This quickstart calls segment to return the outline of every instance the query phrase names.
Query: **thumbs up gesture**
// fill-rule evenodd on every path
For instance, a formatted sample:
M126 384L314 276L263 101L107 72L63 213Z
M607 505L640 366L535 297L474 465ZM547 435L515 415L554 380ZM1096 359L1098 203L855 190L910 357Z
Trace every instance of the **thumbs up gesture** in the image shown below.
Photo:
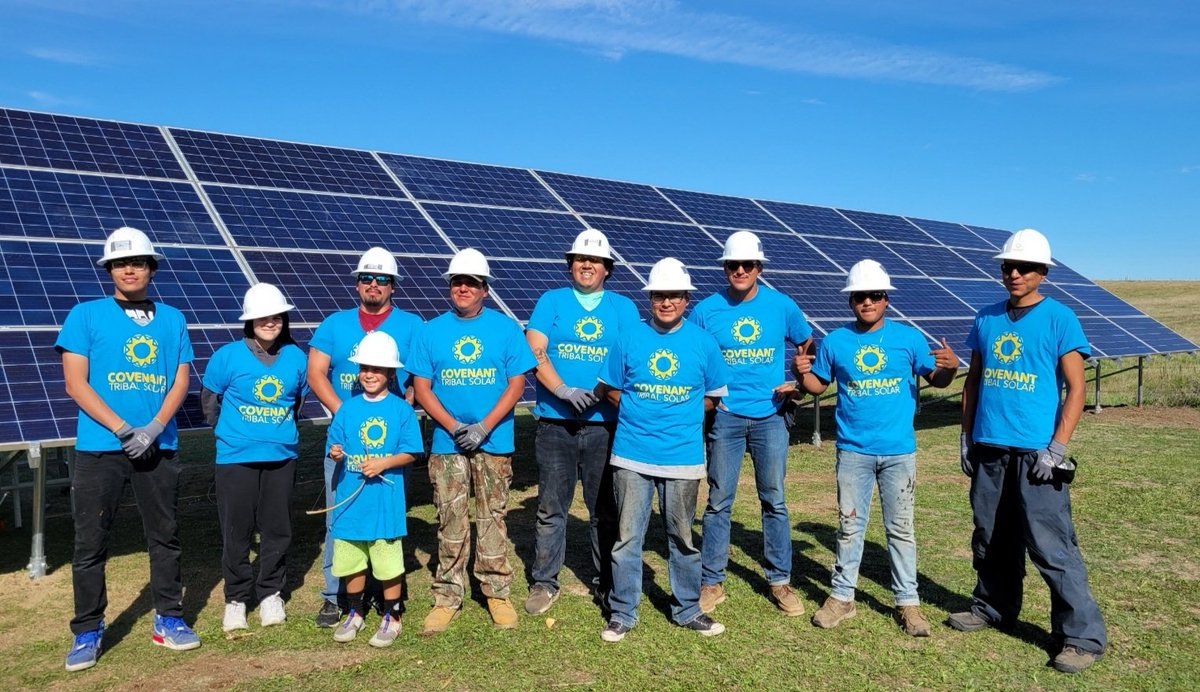
M935 366L939 369L951 369L956 370L959 366L959 360L945 338L941 339L941 347L928 352L935 357Z

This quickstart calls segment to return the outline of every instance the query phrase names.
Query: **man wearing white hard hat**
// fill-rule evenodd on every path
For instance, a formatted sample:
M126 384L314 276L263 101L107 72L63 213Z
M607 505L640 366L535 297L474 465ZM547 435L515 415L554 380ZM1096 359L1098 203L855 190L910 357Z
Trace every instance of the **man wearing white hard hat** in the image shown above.
M563 565L567 539L567 521L577 479L582 481L584 502L589 514L591 552L594 568L593 587L601 599L611 585L611 551L616 532L609 460L616 417L615 407L594 395L595 383L620 333L640 321L633 301L604 287L614 265L608 239L600 230L588 229L580 232L565 256L573 285L547 292L540 297L526 327L526 338L538 361L535 416L539 418L534 447L539 470L535 560L531 569L532 584L524 607L529 614L545 613L559 596L558 575Z
M714 336L732 373L728 396L723 398L712 418L707 434L709 496L703 516L701 609L708 613L726 599L724 585L729 554L731 514L745 451L749 447L762 517L764 569L771 601L786 616L803 615L804 603L791 591L792 542L790 517L784 493L789 437L783 409L791 397L792 385L784 385L788 342L805 351L811 344L812 328L793 299L758 282L766 259L760 239L753 233L741 230L730 235L720 258L729 287L701 301L688 319Z
M932 350L919 330L885 318L893 285L882 265L868 258L851 266L843 292L847 294L855 321L832 331L823 341L816 356L796 355L793 365L802 390L815 395L822 394L831 382L837 382L836 421L837 430L836 477L839 521L831 594L811 620L816 627L831 628L856 615L855 594L873 493L878 486L891 569L891 584L899 623L907 634L917 637L930 636L930 624L919 608L914 519L916 471L916 442L913 421L918 393L916 377L922 377L934 387L944 388L952 382L960 362L943 338L941 347Z
M979 311L967 341L973 352L963 394L961 468L972 479L970 497L974 521L972 544L977 579L971 610L953 614L948 621L956 630L973 631L990 626L1005 628L1015 625L1022 605L1026 552L1051 590L1051 634L1060 649L1051 663L1058 671L1078 673L1102 657L1108 643L1103 619L1091 591L1071 516L1068 485L1074 474L1074 464L1065 451L1082 413L1085 395L1084 362L1092 353L1077 316L1067 307L1038 291L1053 262L1047 238L1034 229L1023 229L1010 236L997 256L1008 299Z
M338 312L326 318L318 327L309 343L307 379L313 393L332 417L344 402L361 392L358 376L358 366L350 360L363 336L377 330L388 333L398 344L402 361L407 361L412 339L423 323L420 317L394 307L391 299L400 277L395 257L383 247L372 247L363 254L351 275L355 277L359 303L358 307ZM340 621L344 591L340 581L332 572L333 545L328 532L333 518L326 513L326 535L324 549L322 604L315 619L319 627L334 627ZM327 506L333 503L333 476L336 466L332 459L326 458L324 464ZM401 367L391 385L397 394L405 396L409 374Z
M182 619L181 547L176 516L180 463L177 457L178 437L174 416L187 394L190 364L194 356L184 317L177 309L149 299L147 291L162 258L144 232L134 228L122 227L108 235L99 264L115 283L112 297L77 304L69 312L55 345L61 355L67 393L79 407L74 460L71 477L75 539L72 573L74 594L73 645L64 664L69 672L93 667L101 653L107 595L105 573L111 530L125 483L131 483L148 542L154 617L152 642L176 650L195 649L201 641Z
M716 341L705 331L683 319L692 285L687 270L677 259L668 257L653 265L647 286L652 318L622 332L600 377L606 397L618 407L618 419L611 460L618 517L618 538L612 552L612 588L608 596L609 620L600 636L605 642L620 642L637 623L643 572L643 547L654 495L657 491L667 536L669 578L671 585L670 618L676 624L704 636L720 635L725 628L700 609L701 555L692 531L700 480L706 475L703 429L705 416L727 392L730 374Z
M513 572L509 559L506 517L514 447L513 409L524 392L525 375L538 365L519 324L504 314L483 306L493 279L487 259L478 251L469 247L454 255L446 272L452 309L427 323L416 338L408 366L413 375L416 399L435 423L428 467L438 513L438 562L432 585L434 605L423 624L426 635L444 631L458 614L468 593L467 564L471 557L468 501L473 490L475 497L477 530L475 542L474 575L480 582L494 626L503 630L517 627L517 615L510 601Z
M280 625L286 620L282 593L287 581L286 557L291 538L290 510L300 440L295 417L308 392L306 355L291 338L288 312L293 309L276 286L260 282L247 290L239 320L243 321L243 338L219 348L206 365L200 402L207 422L214 427L216 449L214 477L218 515L224 542L221 561L225 599L223 631L247 629L246 608L257 601L261 626ZM259 535L258 579L253 578L250 554L255 533Z

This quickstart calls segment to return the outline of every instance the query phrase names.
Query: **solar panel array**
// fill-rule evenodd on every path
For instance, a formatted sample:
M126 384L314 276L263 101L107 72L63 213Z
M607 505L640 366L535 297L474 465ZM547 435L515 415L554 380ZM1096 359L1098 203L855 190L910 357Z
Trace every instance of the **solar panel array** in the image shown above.
M665 255L677 256L690 267L700 297L725 287L718 260L724 238L737 229L758 232L769 259L764 282L792 296L808 314L819 336L844 323L850 314L840 290L850 264L867 257L882 261L898 286L891 299L896 318L919 327L932 341L946 337L961 354L974 311L1003 297L993 256L1009 233L985 227L765 200L749 199L556 173L13 110L0 111L0 448L73 438L76 408L64 392L60 360L52 346L66 313L75 303L111 294L111 281L94 263L106 234L123 224L145 229L166 257L152 286L152 297L180 308L187 319L197 355L191 393L178 417L182 427L199 427L198 387L203 367L215 349L239 336L240 297L255 280L278 284L294 305L293 331L303 344L326 314L356 304L350 271L365 248L379 244L396 253L404 280L397 288L396 305L428 319L448 309L442 272L456 250L477 247L492 259L494 305L524 323L542 292L569 283L562 252L586 225L606 231L619 258L608 288L636 297L650 266ZM1053 269L1045 291L1077 311L1097 356L1111 357L1195 351L1198 347L1065 266ZM314 403L306 413L321 415Z

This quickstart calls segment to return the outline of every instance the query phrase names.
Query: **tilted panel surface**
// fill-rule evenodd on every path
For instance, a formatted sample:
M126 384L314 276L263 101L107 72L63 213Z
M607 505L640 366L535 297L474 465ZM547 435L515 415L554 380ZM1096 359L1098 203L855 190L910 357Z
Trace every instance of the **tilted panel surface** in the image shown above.
M1086 337L1096 351L1091 356L1096 357L1113 357L1145 354L1148 349L1147 345L1109 320L1101 317L1081 317L1080 322Z
M788 230L777 221L748 199L705 193L665 188L659 188L661 192L672 201L693 220L702 225L723 227L729 229L767 230L782 231Z
M902 217L890 215L841 209L839 211L865 230L876 239L887 242L900 241L918 243L928 243L933 242L931 237L907 221Z
M76 415L79 410L66 393L62 374L61 357L53 347L58 335L57 330L41 331L0 331L0 444L27 441L56 440L74 437Z
M939 278L983 278L990 275L945 247L931 244L899 243L891 243L887 246L894 252L902 256L905 261L921 270L924 274Z
M690 225L676 225L644 221L619 220L596 217L585 217L588 225L604 232L609 239L612 248L629 262L653 264L665 257L675 257L690 267L719 267L723 247L700 228Z
M840 292L846 280L840 276L821 274L773 272L762 276L772 287L784 293L794 300L809 319L847 319L852 318L846 295Z
M458 162L392 154L380 154L385 163L396 175L415 199L424 200L514 207L541 210L564 210L562 205L528 170L479 164Z
M1007 298L1007 294L1002 284L997 281L972 281L960 279L938 279L939 283L970 307L972 311L977 311L985 307L999 302Z
M1197 346L1186 339L1152 318L1144 316L1134 317L1116 317L1111 320L1115 324L1147 344L1160 353L1197 352Z
M977 235L984 239L990 246L999 250L1005 241L1011 234L1011 232L982 226L971 225L967 224L967 228Z
M923 276L922 272L890 249L882 242L865 239L849 239L815 236L805 236L806 240L847 271L855 264L864 259L872 259L880 263L890 275Z
M793 234L760 233L758 236L763 246L763 250L767 260L764 265L764 271L768 273L775 270L786 270L819 272L842 273L841 269L823 256L805 241ZM720 241L726 238L718 229L708 229Z
M572 214L438 204L426 204L425 209L448 237L460 248L473 247L481 251L487 257L545 258L562 257L583 227Z
M758 200L760 204L794 231L802 235L816 234L842 238L870 238L866 233L848 221L835 210L830 208L772 201Z
M992 245L961 224L910 217L907 220L915 224L938 241L945 245L956 248L990 249Z
M182 170L158 128L149 126L5 109L0 109L0 164L152 177L185 178Z
M544 180L577 212L587 214L596 214L665 221L687 222L686 218L658 192L650 186L616 181L539 171L538 175Z
M929 279L898 277L892 277L892 283L897 289L889 294L889 305L909 318L932 317L959 317L972 316L974 312L971 307L948 291Z
M1056 283L1057 287L1087 306L1106 317L1123 316L1139 316L1144 314L1136 308L1095 284L1085 285L1064 285Z

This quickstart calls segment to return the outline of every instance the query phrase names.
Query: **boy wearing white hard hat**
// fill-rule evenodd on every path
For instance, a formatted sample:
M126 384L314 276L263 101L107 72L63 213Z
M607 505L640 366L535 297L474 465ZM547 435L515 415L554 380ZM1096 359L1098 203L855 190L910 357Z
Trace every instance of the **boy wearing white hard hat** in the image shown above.
M293 309L276 286L260 282L246 291L240 318L243 322L243 338L217 349L205 368L200 402L207 422L214 427L216 446L214 479L219 522L222 528L223 546L221 562L225 601L223 628L226 632L247 628L246 609L257 601L261 626L280 625L286 618L282 593L287 581L286 558L291 538L290 511L299 441L295 416L308 392L305 353L291 339L288 312ZM253 577L250 555L255 532L260 538L257 580Z
M477 530L473 573L480 582L494 626L501 629L516 628L518 620L510 599L513 574L505 522L514 448L513 409L524 393L525 375L538 365L518 323L505 315L483 306L493 279L487 259L478 251L469 247L455 254L446 273L452 309L425 324L415 342L409 368L413 374L416 399L435 423L428 467L438 513L438 564L432 586L434 605L423 623L426 635L444 631L458 614L468 593L466 567L471 555L468 502L472 489L475 495Z
M345 581L348 610L332 636L337 643L351 642L365 623L364 593L368 570L382 586L383 616L369 643L378 648L392 645L401 630L400 609L401 577L404 573L402 539L406 534L406 467L423 453L423 442L415 412L404 398L389 391L397 371L404 367L395 340L385 332L375 331L364 336L351 359L359 368L358 380L362 393L341 406L331 422L327 438L327 453L338 465L334 480L334 502L327 513L333 516L331 534L334 542L333 573Z
M836 475L839 523L831 594L811 620L816 627L831 628L856 615L855 594L873 492L878 486L890 563L897 620L909 636L929 637L931 626L919 608L914 520L916 461L916 443L913 423L917 394L917 376L942 389L952 382L960 362L943 338L941 347L932 350L919 330L885 318L893 285L880 263L866 258L850 268L844 292L856 320L829 333L814 356L796 355L793 365L802 390L819 396L832 381L837 383L836 421L837 429Z
M962 632L1016 624L1023 598L1024 557L1027 553L1051 590L1051 635L1060 648L1051 663L1060 672L1077 673L1101 659L1108 643L1103 618L1090 590L1071 515L1068 484L1073 477L1074 463L1066 457L1066 448L1083 411L1085 393L1084 362L1092 353L1077 316L1067 307L1038 291L1053 262L1048 240L1036 230L1026 229L1012 233L997 256L1008 299L979 311L967 341L973 353L963 393L961 468L972 479L970 496L975 528L971 539L977 578L971 610L953 614L948 623Z
M75 607L71 627L75 639L64 664L68 671L82 670L94 666L101 652L107 596L105 575L110 533L125 483L131 483L149 546L152 600L155 612L151 641L176 651L199 647L201 641L182 619L181 549L176 514L180 463L177 457L178 437L174 416L187 394L190 364L194 356L184 317L177 309L149 299L148 290L162 257L142 230L122 226L106 238L103 255L98 261L115 284L112 297L81 303L70 310L54 347L61 353L67 393L79 406L72 480L75 547L72 568Z
M612 588L608 598L609 620L600 637L607 642L621 641L636 624L643 583L643 546L655 492L659 494L668 546L668 568L671 585L670 618L676 624L704 636L720 635L726 628L702 612L699 603L701 580L701 555L692 533L700 480L706 475L703 429L705 416L727 392L730 374L717 343L708 333L683 318L693 286L686 268L677 259L668 257L656 263L650 272L647 286L652 318L622 332L600 378L606 395L619 411L611 461L618 516L618 538L612 552Z

